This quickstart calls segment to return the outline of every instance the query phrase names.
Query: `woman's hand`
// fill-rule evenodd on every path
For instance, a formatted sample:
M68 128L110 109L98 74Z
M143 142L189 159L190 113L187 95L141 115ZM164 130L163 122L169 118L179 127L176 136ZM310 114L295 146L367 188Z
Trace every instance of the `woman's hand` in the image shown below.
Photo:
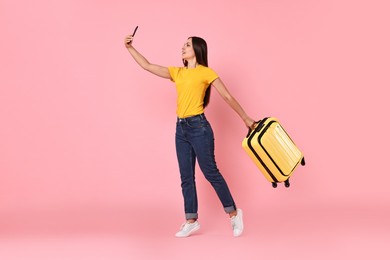
M129 35L125 37L124 42L126 48L128 48L132 47L133 36L131 35Z
M253 129L255 128L256 124L256 123L252 118L248 117L246 117L244 121L246 126L250 129L254 130Z

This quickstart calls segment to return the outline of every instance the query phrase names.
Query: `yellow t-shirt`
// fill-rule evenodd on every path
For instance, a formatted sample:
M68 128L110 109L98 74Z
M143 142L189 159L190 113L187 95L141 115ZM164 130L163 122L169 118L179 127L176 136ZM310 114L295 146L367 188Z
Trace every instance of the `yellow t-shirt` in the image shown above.
M199 64L196 68L176 67L168 67L171 79L175 83L177 91L177 116L181 118L202 114L204 111L203 102L206 90L213 81L218 78L217 73L210 68Z

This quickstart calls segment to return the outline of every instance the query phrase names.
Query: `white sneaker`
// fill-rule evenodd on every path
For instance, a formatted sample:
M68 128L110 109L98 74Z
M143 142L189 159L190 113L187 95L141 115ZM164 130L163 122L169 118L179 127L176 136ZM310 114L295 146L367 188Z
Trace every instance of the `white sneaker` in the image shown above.
M200 226L199 222L197 221L196 221L192 223L187 222L182 225L180 229L181 230L174 235L177 237L187 237L189 236L196 231L199 230Z
M243 219L243 214L241 209L237 209L237 215L232 217L231 218L231 223L233 230L233 236L236 237L240 236L242 233L244 228Z

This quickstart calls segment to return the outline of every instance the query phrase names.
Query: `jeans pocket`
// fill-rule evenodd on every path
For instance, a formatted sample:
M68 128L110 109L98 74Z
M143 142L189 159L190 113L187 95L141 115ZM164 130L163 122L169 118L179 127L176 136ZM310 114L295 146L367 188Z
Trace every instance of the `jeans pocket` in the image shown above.
M203 121L200 117L196 117L198 118L194 118L187 121L187 125L191 128L201 128L205 125Z

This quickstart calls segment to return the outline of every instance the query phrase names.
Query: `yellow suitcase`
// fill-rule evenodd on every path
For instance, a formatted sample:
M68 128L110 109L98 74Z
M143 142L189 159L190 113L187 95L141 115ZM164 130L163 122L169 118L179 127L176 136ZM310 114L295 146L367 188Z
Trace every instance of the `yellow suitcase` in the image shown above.
M305 162L303 154L298 148L276 118L272 117L267 117L257 123L255 129L249 131L247 135L242 142L242 145L244 149L260 170L264 175L268 181L272 182L272 186L276 188L278 182L284 182L285 186L289 188L290 184L289 178L292 174L299 164L305 165Z

